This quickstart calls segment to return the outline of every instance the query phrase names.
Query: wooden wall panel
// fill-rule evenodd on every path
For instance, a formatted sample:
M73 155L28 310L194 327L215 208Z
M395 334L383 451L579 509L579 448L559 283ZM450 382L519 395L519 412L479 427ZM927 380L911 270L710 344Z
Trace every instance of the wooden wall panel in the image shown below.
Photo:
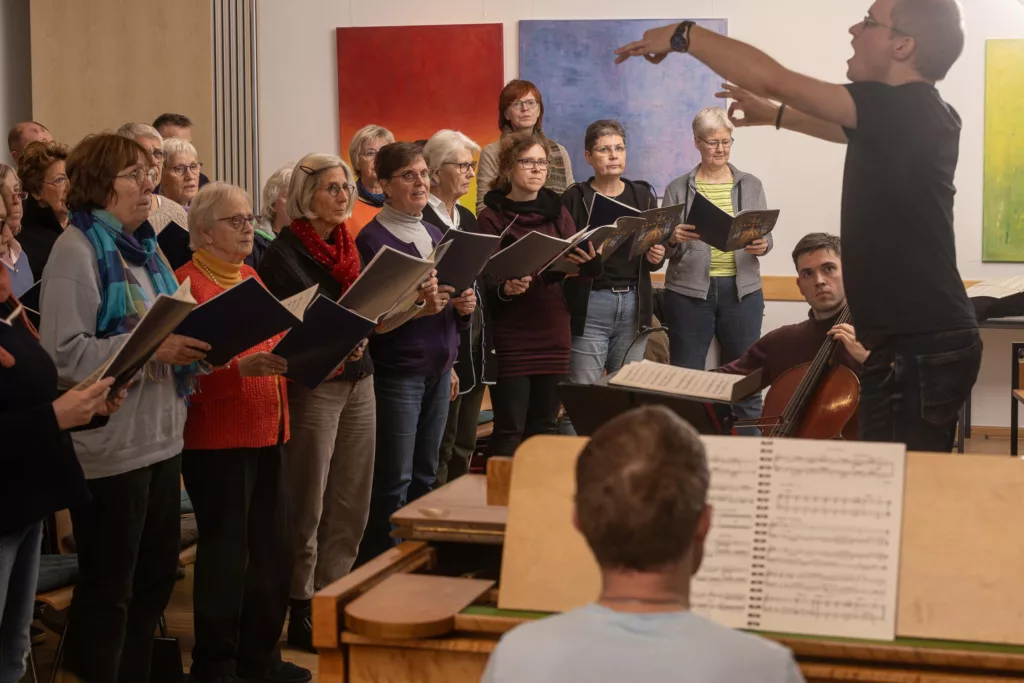
M45 124L57 139L73 145L88 133L112 130L129 121L151 123L156 116L167 111L187 114L195 123L194 142L210 176L215 178L214 151L212 10L210 0L177 0L173 3L120 0L31 0L30 16L31 33L33 118Z

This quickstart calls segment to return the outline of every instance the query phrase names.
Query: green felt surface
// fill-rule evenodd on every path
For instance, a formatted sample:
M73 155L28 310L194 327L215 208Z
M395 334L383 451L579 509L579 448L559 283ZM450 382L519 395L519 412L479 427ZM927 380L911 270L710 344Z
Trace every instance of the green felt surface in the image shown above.
M872 640L764 632L756 632L762 636L779 639L797 639L809 641L838 642L866 645L893 646L939 650L959 650L1018 655L1024 655L1024 646L958 641L906 638L898 638L893 641ZM485 606L468 606L462 613L467 615L501 617L520 619L540 619L551 615L549 613L541 612L506 610Z

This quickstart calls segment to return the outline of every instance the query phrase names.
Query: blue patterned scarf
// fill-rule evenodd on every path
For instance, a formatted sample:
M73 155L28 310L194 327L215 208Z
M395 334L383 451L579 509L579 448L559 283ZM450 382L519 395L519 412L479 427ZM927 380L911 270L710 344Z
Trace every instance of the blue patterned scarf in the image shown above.
M130 333L139 322L152 303L130 268L144 266L157 293L171 296L178 289L178 283L169 265L159 250L155 230L147 220L131 234L124 233L122 223L108 211L96 209L90 212L76 211L71 213L71 223L82 231L96 252L99 268L101 304L96 323L97 337L103 338ZM198 368L174 366L174 372L179 395L186 396L192 393L195 385L194 378ZM161 379L158 373L149 372L154 379Z

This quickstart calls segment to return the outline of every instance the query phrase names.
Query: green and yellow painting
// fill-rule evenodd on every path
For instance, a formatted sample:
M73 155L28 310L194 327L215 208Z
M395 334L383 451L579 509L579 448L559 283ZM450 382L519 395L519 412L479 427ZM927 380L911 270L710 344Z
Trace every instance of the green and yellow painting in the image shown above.
M985 124L983 214L983 260L989 262L1024 262L1024 122L1024 40L1016 39L986 40Z

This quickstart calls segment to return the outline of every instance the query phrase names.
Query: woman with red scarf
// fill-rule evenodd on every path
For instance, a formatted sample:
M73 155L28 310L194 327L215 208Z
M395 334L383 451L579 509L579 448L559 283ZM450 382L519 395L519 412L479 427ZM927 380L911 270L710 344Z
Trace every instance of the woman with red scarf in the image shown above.
M285 448L289 458L295 537L288 643L312 651L311 600L314 592L350 572L367 520L372 483L376 425L372 362L366 353L359 349L337 375L314 390L292 383L288 388L292 438ZM294 169L288 192L287 212L292 221L270 245L257 271L270 292L281 300L317 285L321 294L336 301L360 274L359 254L345 223L351 213L356 192L352 170L340 157L324 154L309 154Z

